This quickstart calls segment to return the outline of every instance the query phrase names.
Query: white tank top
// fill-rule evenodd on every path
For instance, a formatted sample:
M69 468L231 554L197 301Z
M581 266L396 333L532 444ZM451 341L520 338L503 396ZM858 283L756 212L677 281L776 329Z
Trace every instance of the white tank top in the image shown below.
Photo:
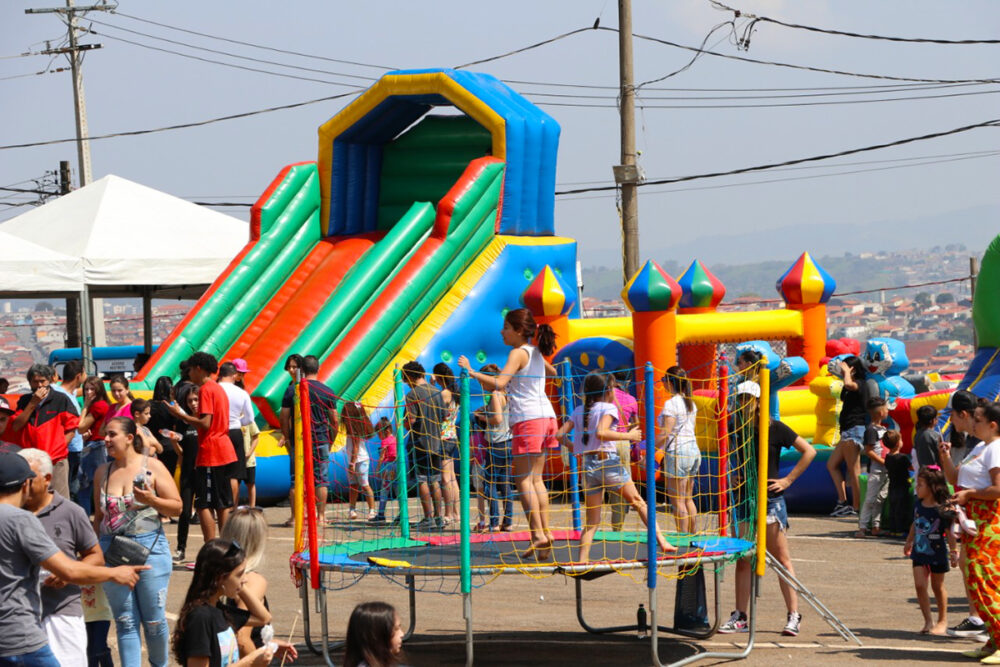
M535 346L526 343L519 348L528 353L529 360L527 365L514 374L507 386L510 421L511 425L522 422L542 418L555 418L555 412L545 391L546 376L544 358Z

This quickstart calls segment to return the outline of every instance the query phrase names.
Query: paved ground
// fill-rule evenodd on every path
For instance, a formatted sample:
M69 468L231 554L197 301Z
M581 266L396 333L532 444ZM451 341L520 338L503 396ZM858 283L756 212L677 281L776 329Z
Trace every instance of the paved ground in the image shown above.
M796 639L779 636L786 616L775 576L769 572L761 584L758 642L746 664L763 665L784 662L836 665L864 662L972 663L959 652L979 645L969 640L919 636L915 631L923 626L913 590L910 562L903 557L900 540L852 538L854 526L849 520L820 517L792 517L791 546L798 577L864 642L862 648L844 641L804 602L801 607L804 616L802 632ZM562 575L533 579L519 574L499 578L473 593L476 665L652 665L649 641L642 642L630 634L595 636L581 631L575 617L573 582ZM461 596L428 592L417 595L418 614L415 635L405 646L410 665L464 665L464 626ZM270 544L264 571L270 582L269 595L278 636L287 637L300 606L300 596L290 581L288 559L292 546L292 530L279 526L288 514L287 508L269 508ZM637 604L647 602L647 591L639 571L633 577L614 574L584 584L587 621L593 625L616 625L634 622ZM328 592L331 636L342 639L349 611L361 600L381 599L394 603L408 623L406 590L379 576L369 576L350 588ZM747 635L717 635L701 642L667 635L660 643L660 660L673 661L699 651L735 651L745 643ZM950 598L949 619L952 625L961 619L966 608L959 574L955 571L945 579ZM179 567L170 583L169 609L176 614L192 575ZM293 639L301 648L300 665L325 664L303 647L303 623L297 619ZM661 614L672 621L674 583L663 582L660 595ZM731 567L721 587L723 614L727 617L733 603ZM455 582L436 579L423 582L425 588L454 590ZM201 543L200 531L193 526L188 553L194 555ZM319 617L313 616L314 635L318 635ZM173 547L175 526L167 529Z

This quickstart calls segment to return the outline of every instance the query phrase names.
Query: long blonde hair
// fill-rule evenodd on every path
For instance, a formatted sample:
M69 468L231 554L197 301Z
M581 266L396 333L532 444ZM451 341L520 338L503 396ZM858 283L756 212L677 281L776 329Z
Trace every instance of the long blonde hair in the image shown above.
M220 538L238 542L245 554L246 571L250 572L257 570L263 561L268 530L268 526L262 510L255 507L240 507L231 512L222 530Z

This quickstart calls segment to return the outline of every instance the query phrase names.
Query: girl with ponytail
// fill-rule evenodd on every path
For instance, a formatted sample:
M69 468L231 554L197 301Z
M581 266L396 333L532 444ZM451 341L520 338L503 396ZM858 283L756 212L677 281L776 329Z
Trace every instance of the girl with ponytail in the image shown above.
M527 516L532 537L531 546L523 557L547 560L551 555L552 541L549 528L549 507L548 492L542 477L546 450L558 447L556 415L545 390L546 376L557 373L545 358L555 352L555 334L549 325L537 325L529 310L523 308L508 311L501 334L504 343L513 349L499 375L493 376L473 370L467 357L461 355L457 364L463 368L488 391L507 390L512 438L515 478L523 508Z
M673 507L679 532L693 534L696 529L697 508L693 499L693 476L700 468L701 458L695 435L695 421L697 410L692 398L691 384L686 372L681 366L674 366L668 369L661 380L671 396L665 403L659 417L659 428L656 439L656 447L664 449L664 469L668 496Z
M622 462L615 443L623 439L635 442L642 440L641 431L637 426L623 433L615 428L620 418L614 402L614 385L601 374L591 371L584 380L584 404L576 407L571 417L560 429L557 435L561 440L573 431L572 454L578 457L578 469L583 471L586 512L586 522L580 538L579 562L589 562L591 545L600 521L605 491L618 492L638 513L644 525L647 521L647 506L631 479L627 462ZM676 551L676 547L670 545L658 531L657 540L660 550L666 552Z

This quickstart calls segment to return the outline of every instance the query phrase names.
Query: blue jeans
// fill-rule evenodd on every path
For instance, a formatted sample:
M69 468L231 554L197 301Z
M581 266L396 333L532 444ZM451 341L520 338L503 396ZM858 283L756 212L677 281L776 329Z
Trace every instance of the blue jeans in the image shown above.
M47 644L41 648L35 651L15 656L0 657L0 666L5 667L59 667L61 665Z
M93 510L93 480L97 469L107 461L107 452L103 443L97 444L88 449L92 443L87 443L81 458L77 480L78 486L78 503L89 516Z
M501 502L503 506L502 526L510 526L512 522L512 494L510 474L511 460L511 440L497 443L489 443L485 450L486 457L485 464L485 493L489 501L490 527L495 528L501 525L500 508Z
M142 647L139 629L141 625L145 635L149 664L155 667L167 666L169 659L169 630L165 613L169 580L172 569L172 562L167 537L160 531L129 536L152 550L146 562L152 569L142 572L135 588L131 590L126 586L109 582L102 584L114 617L117 633L120 663L122 667L142 667L141 653ZM111 535L105 535L100 538L101 549L107 550L111 541Z

